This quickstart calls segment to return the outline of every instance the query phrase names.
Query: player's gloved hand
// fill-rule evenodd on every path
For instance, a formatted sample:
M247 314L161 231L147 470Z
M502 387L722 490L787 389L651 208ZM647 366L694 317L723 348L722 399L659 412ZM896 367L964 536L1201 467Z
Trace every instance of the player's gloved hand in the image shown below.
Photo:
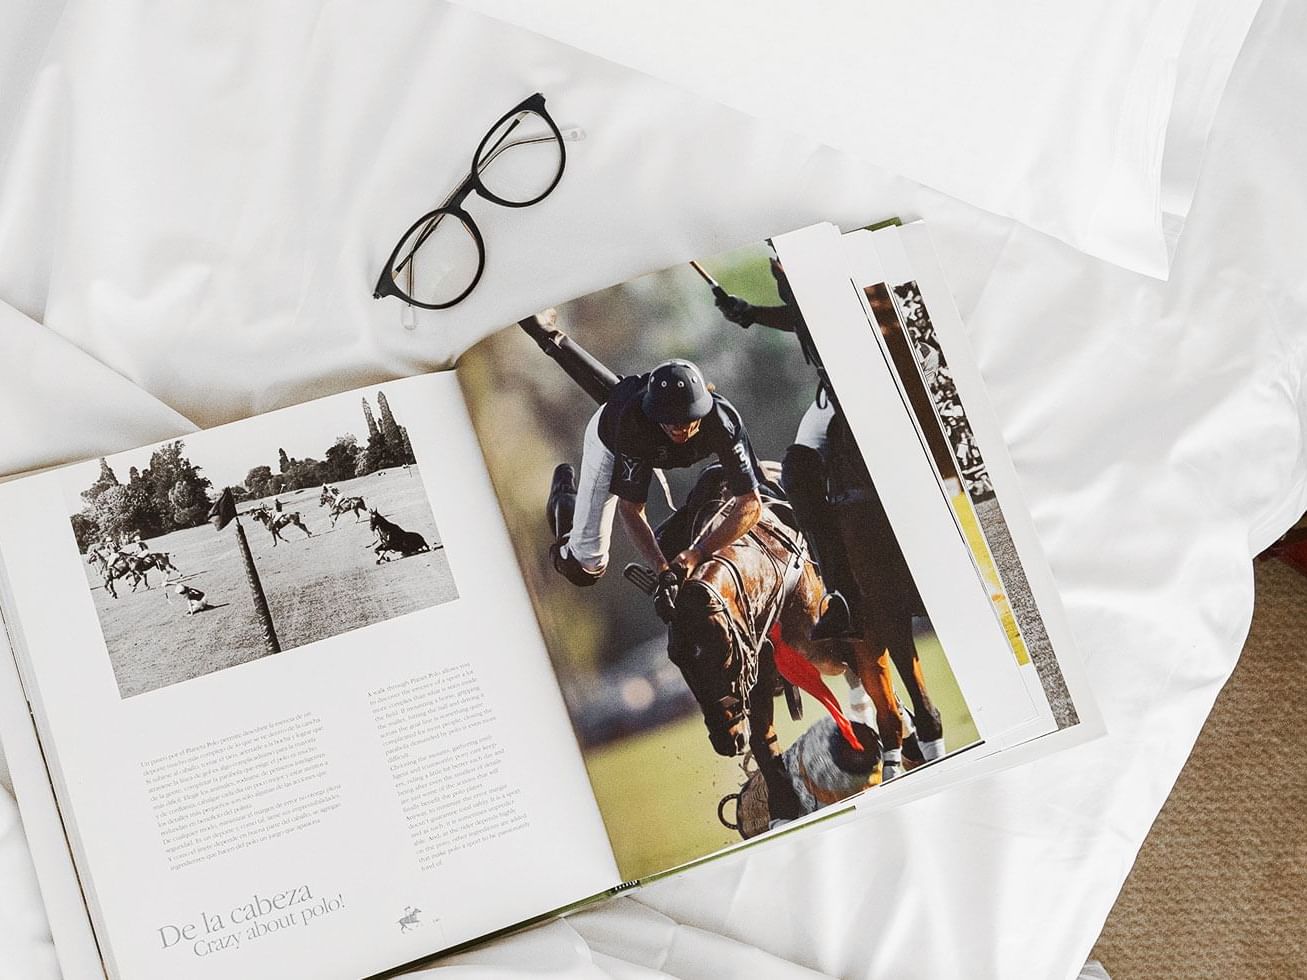
M675 605L678 594L681 578L673 569L668 569L660 574L657 587L654 596L654 609L659 618L665 623L670 624L675 614Z
M748 328L755 322L752 305L740 298L727 293L723 290L715 293L715 304L727 320L744 328Z

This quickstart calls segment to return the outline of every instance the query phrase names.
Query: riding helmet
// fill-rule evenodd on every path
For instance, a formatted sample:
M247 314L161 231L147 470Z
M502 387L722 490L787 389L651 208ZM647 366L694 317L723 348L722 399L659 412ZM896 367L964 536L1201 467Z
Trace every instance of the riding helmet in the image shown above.
M641 403L644 414L652 421L661 424L682 425L704 418L713 408L713 397L698 367L687 360L673 359L659 365L650 373L648 385Z

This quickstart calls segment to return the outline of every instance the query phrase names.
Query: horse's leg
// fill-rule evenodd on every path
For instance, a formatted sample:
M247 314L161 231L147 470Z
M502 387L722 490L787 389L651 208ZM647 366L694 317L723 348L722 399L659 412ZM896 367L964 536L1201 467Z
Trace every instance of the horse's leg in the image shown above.
M889 638L889 654L909 695L918 741L924 760L929 761L943 757L945 749L941 716L927 692L920 660L917 654L912 634L911 615L905 613L900 622L896 623Z
M857 721L870 727L875 727L875 710L873 701L862 684L860 679L853 669L849 668L845 673L845 679L849 687L848 703L849 707L848 716L851 720Z
M759 677L749 698L748 713L750 728L749 745L767 787L770 822L794 820L805 813L783 763L774 724L774 692L776 681L776 672L774 661L764 653L764 662L759 664Z
M905 726L898 710L898 700L893 688L888 650L883 648L877 653L866 640L852 642L856 673L875 708L876 726L883 748L883 766L882 781L887 781L900 774L902 765L902 749L905 736Z

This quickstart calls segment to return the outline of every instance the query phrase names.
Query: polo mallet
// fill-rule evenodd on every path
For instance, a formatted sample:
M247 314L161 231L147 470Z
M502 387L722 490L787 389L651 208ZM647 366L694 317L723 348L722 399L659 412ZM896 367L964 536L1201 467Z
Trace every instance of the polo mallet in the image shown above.
M691 260L689 264L710 287L715 298L719 299L728 295L724 289L704 268L698 261Z
M747 319L740 319L728 312L727 300L732 299L722 286L697 261L691 260L689 264L709 286L718 307L729 320L736 323L744 329L748 328L754 321L751 316ZM745 310L750 309L749 305L738 299L734 299L732 303L742 305Z

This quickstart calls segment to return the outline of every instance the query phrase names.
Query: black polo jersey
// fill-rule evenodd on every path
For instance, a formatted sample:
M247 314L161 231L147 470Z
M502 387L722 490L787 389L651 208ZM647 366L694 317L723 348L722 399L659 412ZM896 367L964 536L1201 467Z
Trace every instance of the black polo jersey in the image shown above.
M600 414L598 436L615 457L610 489L618 497L636 503L646 502L653 469L687 468L715 455L725 470L727 488L736 496L758 489L765 478L751 446L739 413L727 399L713 392L713 409L702 420L699 431L685 443L678 445L668 438L659 425L646 417L641 406L650 374L623 378L614 389Z

